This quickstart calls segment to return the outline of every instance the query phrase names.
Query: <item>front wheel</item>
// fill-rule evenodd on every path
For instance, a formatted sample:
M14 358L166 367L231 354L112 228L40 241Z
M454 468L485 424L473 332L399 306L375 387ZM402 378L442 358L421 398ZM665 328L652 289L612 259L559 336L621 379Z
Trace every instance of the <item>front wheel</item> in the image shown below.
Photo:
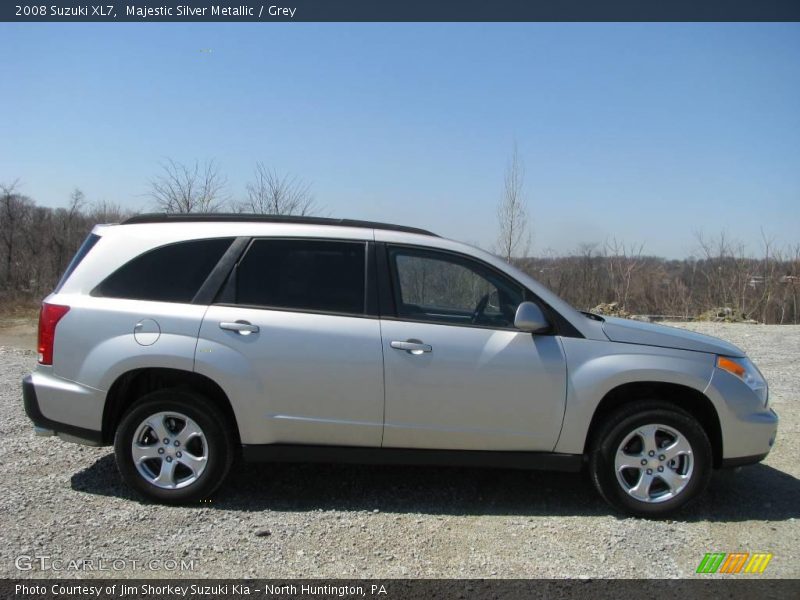
M710 442L703 428L694 417L679 408L662 402L648 401L625 406L608 417L596 436L589 463L591 477L600 494L613 506L622 511L641 516L662 516L678 509L698 496L705 488L710 478L712 466L712 454Z
M223 481L232 463L234 452L233 440L227 426L228 420L214 404L202 396L182 390L160 390L146 395L128 410L117 429L114 442L116 461L121 474L128 485L146 497L165 503L184 503L208 498Z

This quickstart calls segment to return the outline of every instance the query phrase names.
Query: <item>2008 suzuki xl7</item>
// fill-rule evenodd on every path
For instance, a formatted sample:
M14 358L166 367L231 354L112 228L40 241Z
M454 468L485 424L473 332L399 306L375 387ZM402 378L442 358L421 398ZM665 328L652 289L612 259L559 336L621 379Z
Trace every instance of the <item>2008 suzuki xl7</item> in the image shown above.
M417 463L587 470L601 495L617 509L640 515L661 515L682 506L702 491L715 467L753 463L765 458L775 439L778 416L768 407L767 383L742 350L721 340L671 328L578 312L527 275L486 252L416 229L361 221L219 215L143 215L119 225L97 226L83 244L55 291L42 304L39 329L39 364L23 383L25 408L39 433L97 445L114 445L120 472L129 485L150 498L175 504L209 496L223 481L237 452L257 460Z

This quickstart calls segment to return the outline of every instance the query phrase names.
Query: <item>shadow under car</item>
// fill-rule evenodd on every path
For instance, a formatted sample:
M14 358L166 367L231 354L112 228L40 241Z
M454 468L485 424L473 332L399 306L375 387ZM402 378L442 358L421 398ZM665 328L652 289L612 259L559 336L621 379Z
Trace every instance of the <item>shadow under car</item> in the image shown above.
M229 477L215 495L213 502L197 505L225 511L311 511L315 510L370 511L448 515L581 516L616 514L597 494L585 473L442 467L368 466L306 463L240 464L233 468ZM780 521L800 517L800 480L764 463L732 470L715 471L706 492L697 501L669 518L681 521ZM117 471L113 454L108 454L71 477L71 487L78 492L126 498L147 504L124 484Z

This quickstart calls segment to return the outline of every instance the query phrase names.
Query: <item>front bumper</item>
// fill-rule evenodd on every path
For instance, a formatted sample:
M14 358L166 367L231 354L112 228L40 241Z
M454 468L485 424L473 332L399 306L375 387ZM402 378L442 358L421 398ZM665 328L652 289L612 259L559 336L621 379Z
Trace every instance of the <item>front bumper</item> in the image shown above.
M55 434L66 440L96 446L103 445L102 432L54 420L45 416L40 407L34 382L33 375L28 375L22 380L23 401L26 414L33 422L37 435L50 435Z
M758 463L767 457L769 452L759 455L739 457L726 459L723 459L721 463L721 468L725 469L728 468L734 468Z
M779 417L771 408L760 412L750 414L736 423L737 428L743 433L747 435L747 439L738 441L735 446L739 449L739 453L746 452L751 453L734 456L724 454L721 466L726 468L743 466L759 462L766 458L771 450L776 440ZM729 447L733 444L728 443Z
M716 368L705 394L711 399L717 410L722 436L722 466L739 466L758 462L766 457L775 443L779 419L777 414L770 408L764 405L763 399L759 399L751 389L735 376Z

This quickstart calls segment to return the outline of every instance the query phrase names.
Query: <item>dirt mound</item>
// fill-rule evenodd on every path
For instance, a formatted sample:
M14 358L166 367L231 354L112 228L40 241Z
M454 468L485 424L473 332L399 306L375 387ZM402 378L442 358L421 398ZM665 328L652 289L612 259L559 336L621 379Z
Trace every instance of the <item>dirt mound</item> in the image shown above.
M631 313L620 307L618 302L611 302L609 303L601 303L592 308L590 312L601 315L618 317L627 318L631 317Z
M745 314L736 311L729 307L717 307L708 310L702 313L695 318L696 321L718 322L733 323L756 323L758 322L747 318Z

